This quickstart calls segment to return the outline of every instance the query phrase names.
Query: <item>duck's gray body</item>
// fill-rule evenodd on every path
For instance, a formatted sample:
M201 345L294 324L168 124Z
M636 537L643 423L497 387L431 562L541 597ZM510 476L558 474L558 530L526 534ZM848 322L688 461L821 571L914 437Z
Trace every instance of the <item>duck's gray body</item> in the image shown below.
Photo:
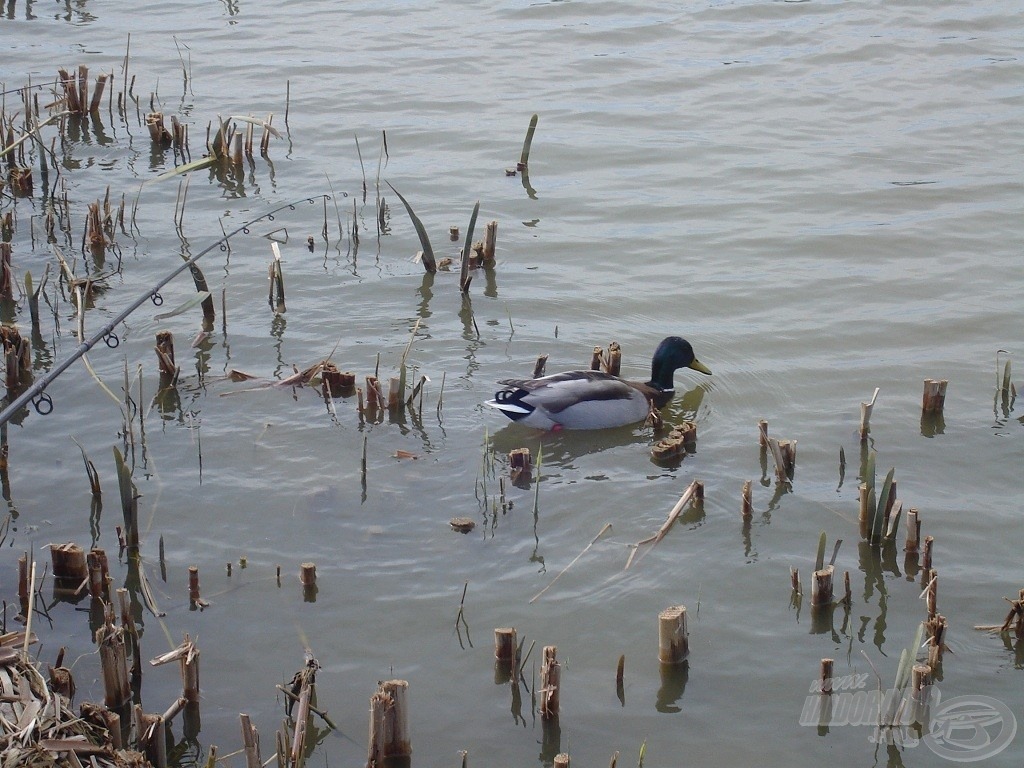
M645 383L628 381L599 371L585 370L570 371L532 379L508 379L498 382L506 387L485 403L501 411L512 420L524 425L541 429L597 429L622 426L644 420L653 408L664 407L674 396L673 374L677 368L689 367L707 374L712 372L697 360L689 343L679 337L667 337L659 346L652 360L652 379Z

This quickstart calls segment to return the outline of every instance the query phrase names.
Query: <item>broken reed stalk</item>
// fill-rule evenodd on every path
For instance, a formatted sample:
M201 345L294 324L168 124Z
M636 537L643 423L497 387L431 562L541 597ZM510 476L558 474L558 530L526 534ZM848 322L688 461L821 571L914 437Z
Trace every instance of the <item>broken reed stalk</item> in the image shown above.
M157 768L166 768L167 764L166 737L166 726L164 718L157 714L148 714L143 712L141 705L136 704L134 708L134 716L137 738L137 747L143 752L150 763Z
M182 683L182 698L187 703L198 703L200 697L199 680L199 663L200 651L187 633L181 644L174 649L151 660L151 666L158 666L176 661L180 664Z
M602 361L602 367L605 372L614 376L619 376L621 368L621 358L622 354L621 345L616 341L612 341L608 347L607 354Z
M862 441L866 440L870 430L869 424L871 415L880 390L881 389L876 387L869 402L862 402L860 405L861 418L860 419L860 438Z
M155 351L158 361L158 366L161 378L166 377L174 378L178 371L175 361L175 357L173 335L170 330L164 330L156 333Z
M744 521L750 521L753 512L752 503L752 482L748 480L744 482L741 495L741 516Z
M285 301L285 292L280 250L277 242L272 242L271 246L273 253L273 259L269 266L269 288L268 303L274 310L276 314L284 314L286 310Z
M106 247L107 243L103 223L103 219L100 213L100 202L88 204L88 211L86 219L86 240L88 247L92 253L101 253Z
M31 375L31 348L29 339L23 338L15 326L0 326L0 341L2 341L3 355L6 364L5 377L5 384L8 391L8 399L13 401L24 388L24 382L28 381Z
M118 480L121 505L124 521L125 539L125 545L131 550L137 551L139 547L138 507L139 494L131 476L131 471L127 466L122 455L115 445L113 449Z
M540 692L541 696L540 711L542 719L549 720L558 717L560 702L560 664L557 660L557 646L545 646L543 650L540 678L541 684Z
M944 408L944 402L947 388L948 380L941 380L925 379L924 383L922 401L922 411L926 413L941 413Z
M12 255L12 248L10 242L0 242L0 298L9 300L13 298L13 282Z
M127 662L127 655L123 628L115 626L113 606L107 603L104 613L104 624L96 631L95 640L98 645L105 693L104 702L108 708L119 709L131 699L131 690Z
M1002 625L996 628L1000 632L1009 632L1012 625L1014 628L1014 633L1017 638L1024 638L1024 589L1021 589L1018 594L1018 599L1012 600L1005 598L1010 604L1010 609Z
M538 115L534 114L531 118L523 146L520 159L517 165L517 170L525 170L528 166L529 156L536 127L538 123Z
M684 605L669 607L659 613L659 661L663 664L677 664L683 662L688 655L687 609Z
M370 698L370 717L367 768L383 768L392 758L406 758L411 756L411 741L408 723L407 700L408 682L403 680L392 680L379 683L378 691Z
M932 565L932 553L934 541L934 537L930 536L926 536L924 540L924 544L922 562L922 569L925 574L927 574L931 571Z
M768 427L769 425L767 420L761 420L758 422L759 438L759 446L764 449L767 449L769 445L768 440Z
M934 618L937 614L937 597L938 577L936 569L930 569L929 574L929 581L926 587L924 595L926 602L926 608L929 619Z
M19 602L22 608L21 612L23 616L28 616L29 586L29 557L27 552L18 558L18 592Z
M538 356L537 360L535 363L531 378L538 378L543 377L547 361L549 356L546 353Z
M262 768L262 764L259 747L259 739L257 729L252 723L248 714L244 713L239 713L243 747L243 751L246 761L246 768Z

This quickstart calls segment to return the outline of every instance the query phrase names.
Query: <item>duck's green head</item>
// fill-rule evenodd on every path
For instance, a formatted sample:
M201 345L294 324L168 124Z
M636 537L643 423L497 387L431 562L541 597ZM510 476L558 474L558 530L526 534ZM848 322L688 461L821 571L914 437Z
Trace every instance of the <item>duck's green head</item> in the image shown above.
M674 388L673 375L676 369L687 367L705 374L709 375L713 372L697 359L690 343L686 340L677 336L671 336L666 338L660 343L653 356L651 384L661 389L670 390Z

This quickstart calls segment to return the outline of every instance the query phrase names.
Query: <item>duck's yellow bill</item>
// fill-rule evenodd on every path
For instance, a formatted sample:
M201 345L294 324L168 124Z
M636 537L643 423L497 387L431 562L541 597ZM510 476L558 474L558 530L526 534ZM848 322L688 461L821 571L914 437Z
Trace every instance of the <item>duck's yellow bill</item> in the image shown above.
M689 366L690 368L698 371L708 375L712 375L712 371L698 360L694 359Z

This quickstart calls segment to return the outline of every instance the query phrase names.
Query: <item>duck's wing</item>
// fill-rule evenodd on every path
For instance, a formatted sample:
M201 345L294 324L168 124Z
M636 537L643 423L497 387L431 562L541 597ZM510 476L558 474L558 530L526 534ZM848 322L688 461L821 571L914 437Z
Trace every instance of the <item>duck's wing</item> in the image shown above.
M632 384L620 378L600 371L581 370L559 373L535 379L508 379L498 382L508 387L505 392L523 392L516 399L554 414L559 413L568 408L585 403L604 401L629 400L636 397L638 389ZM505 398L513 397L507 394Z

